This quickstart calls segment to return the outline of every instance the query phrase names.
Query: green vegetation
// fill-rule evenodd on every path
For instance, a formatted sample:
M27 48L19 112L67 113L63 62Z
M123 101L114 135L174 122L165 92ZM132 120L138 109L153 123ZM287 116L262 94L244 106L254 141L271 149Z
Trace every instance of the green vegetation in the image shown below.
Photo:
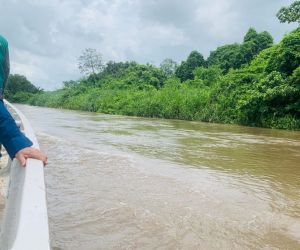
M116 114L140 116L204 121L208 122L229 123L273 128L292 129L300 129L300 27L285 36L279 44L274 45L272 36L265 31L258 34L254 28L250 28L241 44L224 45L211 52L206 61L198 51L192 51L185 61L178 65L171 59L164 60L159 67L148 64L142 65L135 62L109 62L103 65L101 56L94 55L95 51L89 50L80 59L81 70L88 73L86 77L80 80L64 82L64 87L56 91L44 92L36 89L25 92L30 97L26 102L33 105ZM14 101L23 101L27 98L20 87L13 92L11 87L7 89L7 97ZM291 5L289 11L281 10L278 15L281 20L291 12L294 17L297 6ZM9 84L15 85L12 75ZM299 15L294 19L299 21Z
M26 77L21 75L15 74L17 75L10 75L6 86L5 87L5 98L12 102L27 103L30 97L34 95L42 92L42 90L36 87L26 79Z
M219 47L214 51L210 55L207 60L208 66L217 65L225 72L227 72L231 69L239 69L242 65L247 64L260 52L265 49L273 45L273 39L271 35L265 31L258 34L254 28L250 28L244 38L244 42L241 44L236 44L226 45Z
M282 22L286 22L290 23L292 22L296 22L300 23L300 1L295 1L288 7L282 7L278 13L277 12L277 16L281 23Z

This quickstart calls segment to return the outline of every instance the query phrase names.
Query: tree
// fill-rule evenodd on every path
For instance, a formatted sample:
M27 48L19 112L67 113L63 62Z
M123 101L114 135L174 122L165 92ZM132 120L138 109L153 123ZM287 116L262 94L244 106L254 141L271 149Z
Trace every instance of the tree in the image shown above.
M89 48L85 50L84 50L82 54L78 59L78 66L81 73L88 75L94 75L103 71L104 67L103 61L101 53L97 52L97 50Z
M120 62L108 61L105 67L99 76L101 78L105 77L106 76L121 77L124 73L126 69L132 65L136 65L136 63L134 62Z
M239 118L242 123L260 125L258 126L263 126L266 121L274 119L274 117L281 118L290 118L299 116L299 106L295 105L299 99L300 93L298 89L291 85L289 83L282 75L282 74L276 71L270 72L270 74L263 77L258 81L253 83L251 87L240 96L239 101L237 106L238 108L240 117Z
M185 80L189 79L187 71L188 71L187 69L187 65L186 61L182 61L180 65L180 67L179 65L175 71L176 78L177 76L181 81L185 81Z
M263 50L273 45L273 39L271 35L266 31L259 33L258 34L254 28L250 28L246 34L244 38L244 42L241 46L239 67L243 64L249 63L257 54Z
M141 89L146 89L153 86L154 87L158 89L162 87L166 78L161 69L149 64L145 65L137 64L132 63L129 67L125 70L123 79L118 81L119 83L123 83L123 87L128 87L130 86L134 88Z
M78 83L78 81L70 80L68 81L64 81L63 84L63 88L68 89L66 88L71 88L77 85Z
M189 55L186 61L183 61L180 66L176 69L175 74L181 81L185 81L189 79L191 79L191 81L194 77L194 75L193 73L194 69L198 67L205 66L206 63L205 62L203 55L201 54L197 51L192 51Z
M252 27L251 26L244 37L244 42L247 42L255 40L257 38L258 34L254 28Z
M6 85L4 94L6 99L13 102L25 102L25 100L28 100L30 96L37 93L42 92L42 89L38 88L29 81L26 77L22 75L14 74L15 75L10 75L8 79L7 85Z
M222 74L222 70L217 66L212 66L207 68L203 67L199 67L194 70L195 78L195 79L199 79L202 80L203 84L207 86L210 86L216 83L220 78Z
M188 68L194 70L196 67L205 66L205 61L203 55L201 54L197 51L192 51L188 57L186 63L187 61L187 64Z
M251 43L252 41L254 49L254 51L253 49L254 54L257 54L262 50L269 47L273 44L273 38L269 32L265 31L259 33L258 34L254 28L250 28L244 37L244 43L242 44Z
M175 71L177 67L177 63L171 59L169 58L165 59L164 59L160 65L161 70L162 70L167 77L170 77L174 75L175 73Z
M269 32L265 31L264 31L260 33L259 34L257 38L258 48L259 46L258 52L262 51L264 49L272 46L274 41L273 42L273 38Z
M294 22L298 22L300 25L300 1L295 1L288 7L282 7L276 15L279 20L283 23L287 22L289 23Z
M10 75L7 83L5 91L7 91L11 94L16 94L17 92L21 92L36 93L40 91L42 91L41 90L32 84L25 76L16 74L14 75Z
M290 75L292 75L294 70L300 65L300 28L297 28L297 29L293 31L284 37L280 43L274 48L276 48L272 54L270 59L268 62L267 71L270 72L274 71L278 71L289 76Z
M208 66L217 65L222 69L225 73L229 71L230 68L237 69L241 67L242 65L247 64L257 55L263 50L273 45L273 39L271 35L266 31L259 33L258 34L254 28L250 28L244 37L244 42L241 44L236 44L238 43L218 47L216 50L211 52L207 60Z
M241 45L240 45L236 43L234 44L226 45L218 47L216 50L211 52L210 55L207 60L208 66L216 65L220 67L224 72L226 72L231 68L238 68L241 64L240 60Z

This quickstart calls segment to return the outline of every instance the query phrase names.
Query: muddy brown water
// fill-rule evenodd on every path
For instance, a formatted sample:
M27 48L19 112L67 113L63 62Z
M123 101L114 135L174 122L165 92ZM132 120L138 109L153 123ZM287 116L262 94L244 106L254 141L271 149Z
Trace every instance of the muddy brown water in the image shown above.
M50 156L49 164L45 170L52 249L232 249L300 249L300 132L286 131L184 121L149 119L53 109L18 105L17 107L26 115L35 130L41 147Z

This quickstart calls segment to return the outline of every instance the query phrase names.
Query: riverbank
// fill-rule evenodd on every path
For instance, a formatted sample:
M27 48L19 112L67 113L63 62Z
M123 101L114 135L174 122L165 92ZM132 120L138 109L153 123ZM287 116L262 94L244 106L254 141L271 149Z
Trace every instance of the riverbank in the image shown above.
M253 29L249 29L242 44L225 45L218 48L205 60L199 52L193 51L186 60L181 63L172 74L167 74L162 66L144 65L133 62L108 62L102 71L77 81L64 82L64 87L58 90L24 95L20 93L13 101L26 103L31 105L123 115L199 121L245 125L258 127L300 130L300 27L285 35L279 44L270 45L270 35L265 32L258 33ZM261 46L265 40L269 42L265 46Z

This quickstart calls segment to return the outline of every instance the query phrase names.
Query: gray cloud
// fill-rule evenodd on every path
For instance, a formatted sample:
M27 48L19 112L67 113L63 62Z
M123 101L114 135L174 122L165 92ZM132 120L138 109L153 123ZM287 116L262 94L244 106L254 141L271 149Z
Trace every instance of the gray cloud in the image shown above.
M145 1L139 0L14 0L8 1L0 0L0 33L8 38L10 45L12 72L26 75L35 84L46 89L53 89L59 87L64 80L76 79L80 77L77 67L77 59L84 48L94 48L101 52L106 60L135 60L142 63L148 62L158 64L165 58L170 57L178 61L184 60L191 50L196 49L208 57L210 51L223 44L241 41L245 33L250 26L254 27L259 31L268 30L278 42L284 33L294 28L295 25L280 24L275 15L281 6L290 4L293 0L209 0L149 0Z

